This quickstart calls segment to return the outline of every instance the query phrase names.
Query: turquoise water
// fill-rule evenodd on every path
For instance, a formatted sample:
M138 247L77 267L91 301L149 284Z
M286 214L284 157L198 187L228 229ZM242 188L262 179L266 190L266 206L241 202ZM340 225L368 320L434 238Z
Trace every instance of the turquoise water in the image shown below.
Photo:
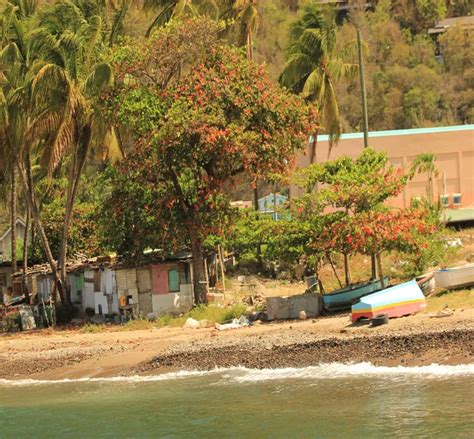
M39 383L25 380L18 382L0 381L0 438L6 438L376 438L474 438L474 366L430 366L419 368L381 368L366 364L350 365L332 364L300 369L250 370L237 368L206 373L177 373L157 377Z

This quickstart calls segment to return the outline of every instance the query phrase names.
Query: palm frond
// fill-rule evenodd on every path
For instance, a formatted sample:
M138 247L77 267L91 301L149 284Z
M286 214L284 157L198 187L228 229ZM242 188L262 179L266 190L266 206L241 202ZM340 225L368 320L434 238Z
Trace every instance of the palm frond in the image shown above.
M84 85L84 91L86 96L95 97L108 85L111 85L113 77L112 69L110 65L106 63L100 63L95 68L87 78Z
M173 14L174 9L174 5L172 4L168 4L170 5L164 7L157 16L151 24L147 30L146 35L147 37L151 35L154 29L164 26L171 18Z
M323 98L325 94L326 82L326 78L323 72L318 69L314 69L310 74L305 82L302 94L304 98L310 101L316 101L319 110L324 106Z
M298 93L302 91L306 78L310 75L314 68L313 60L307 55L303 53L296 53L289 58L281 75L280 74L279 82L287 88Z
M4 65L8 66L21 61L23 57L22 56L20 50L15 42L10 42L1 50L0 55L0 62Z

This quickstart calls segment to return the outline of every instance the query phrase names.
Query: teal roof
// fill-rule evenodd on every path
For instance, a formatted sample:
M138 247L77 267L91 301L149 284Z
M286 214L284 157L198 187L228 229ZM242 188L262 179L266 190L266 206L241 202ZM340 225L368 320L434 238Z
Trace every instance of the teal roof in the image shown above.
M369 132L369 139L372 137L378 137L399 136L406 135L427 134L444 133L460 131L474 131L474 124L463 125L443 127L419 128L400 130L374 131ZM346 133L341 136L340 140L351 139L363 139L363 133ZM318 135L318 141L329 141L329 136L327 135Z

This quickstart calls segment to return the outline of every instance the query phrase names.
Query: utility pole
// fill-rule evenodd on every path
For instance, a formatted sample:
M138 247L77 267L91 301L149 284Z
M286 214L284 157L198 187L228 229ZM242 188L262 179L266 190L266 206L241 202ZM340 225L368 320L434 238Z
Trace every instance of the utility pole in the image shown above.
M365 73L364 68L362 48L360 28L359 27L359 23L354 23L356 29L357 41L358 54L359 70L359 74L361 94L362 113L363 121L364 143L364 148L367 148L369 146L368 133L368 120L367 101L367 97L365 79ZM376 258L373 253L371 256L371 277L374 281L377 277L377 271Z
M367 99L364 68L362 50L361 37L360 30L358 25L356 25L357 43L358 49L359 71L361 94L362 109L364 137L364 148L368 148L368 118L367 103Z

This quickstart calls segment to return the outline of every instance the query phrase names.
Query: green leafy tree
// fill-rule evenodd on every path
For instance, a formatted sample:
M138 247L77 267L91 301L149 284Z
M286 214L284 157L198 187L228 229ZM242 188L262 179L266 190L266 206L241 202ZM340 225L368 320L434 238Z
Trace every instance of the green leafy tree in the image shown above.
M354 218L363 214L368 222L383 207L383 203L391 197L397 196L402 190L408 178L401 170L389 165L386 154L377 152L370 148L365 148L362 154L356 159L342 157L334 161L329 161L323 164L314 164L297 172L294 178L296 185L307 190L305 195L292 201L297 215L305 221L313 221L319 234L318 238L313 237L314 242L318 242L322 253L330 260L331 253L339 253L343 255L346 281L347 286L351 283L349 256L359 252L359 248L353 245ZM324 227L320 227L320 223L313 217L325 216ZM319 184L322 188L316 193L311 189ZM332 212L328 213L328 207Z
M229 202L223 190L224 185L235 176L246 173L254 178L262 177L272 172L285 172L294 158L294 154L303 146L312 115L300 99L287 95L270 81L262 68L246 61L239 53L224 46L208 47L198 64L190 64L189 73L178 78L164 90L152 83L142 85L128 77L128 84L118 83L116 92L109 100L113 111L138 93L155 104L137 117L135 112L119 114L120 122L137 126L136 150L117 168L112 181L113 188L110 200L106 205L106 213L110 218L112 245L121 254L137 258L146 247L173 251L183 245L189 245L193 254L194 289L197 303L205 302L203 259L203 243L208 235L222 233L230 211ZM179 32L189 32L194 23L188 21L175 28ZM147 126L149 113L160 109L151 126ZM129 64L122 55L118 67ZM146 52L138 56L145 59L149 56Z

